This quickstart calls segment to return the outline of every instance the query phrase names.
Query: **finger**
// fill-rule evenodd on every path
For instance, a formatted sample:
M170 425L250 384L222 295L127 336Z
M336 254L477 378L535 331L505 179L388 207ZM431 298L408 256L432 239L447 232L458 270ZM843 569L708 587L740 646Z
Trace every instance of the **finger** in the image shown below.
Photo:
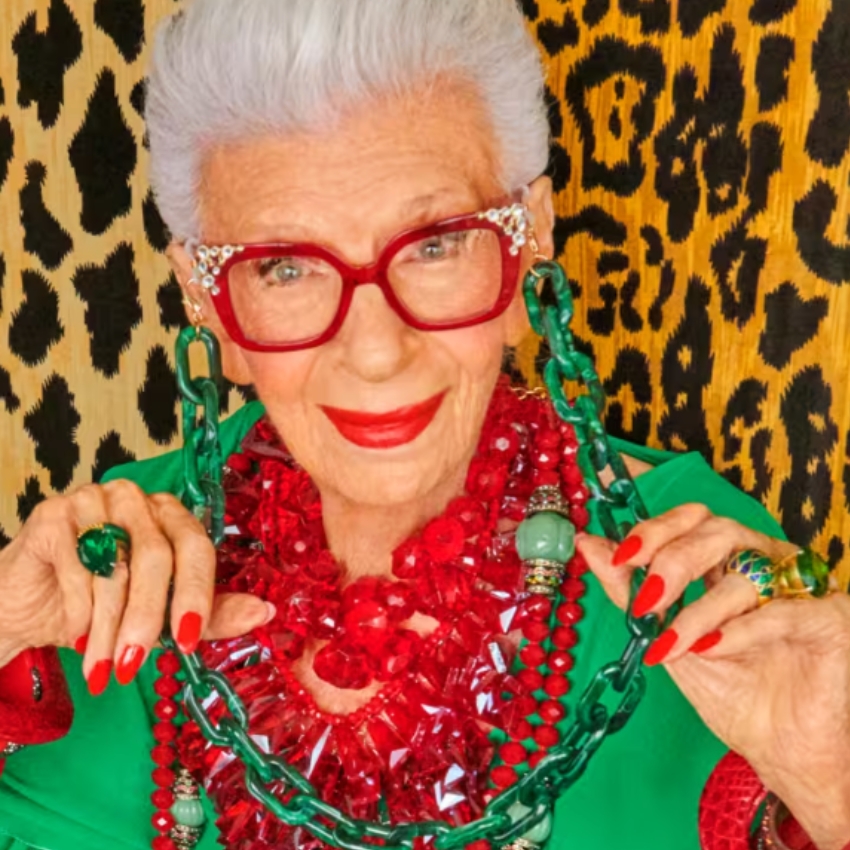
M106 689L112 673L117 639L126 603L130 580L129 568L124 564L119 564L110 578L97 577L93 578L93 610L91 626L83 667L83 672L92 696L98 696Z
M615 567L628 565L634 567L648 565L658 550L671 541L689 532L711 517L711 513L707 507L698 503L688 503L677 507L661 515L638 524L621 543L612 559Z
M210 618L215 585L216 559L215 549L199 521L174 497L168 494L158 494L150 500L160 526L170 541L174 554L174 586L171 607L171 628L177 644L184 653L194 652Z
M274 606L254 596L246 594L221 594L215 598L211 618L203 638L210 640L227 639L241 636L271 621L277 613Z
M747 580L735 575L729 575L715 585L702 596L685 607L649 649L645 657L645 662L648 666L675 661L689 652L701 654L716 646L722 638L721 627L757 607L758 599L754 587Z
M690 583L713 570L719 571L735 552L750 549L762 551L770 557L778 559L796 551L796 547L754 531L728 518L711 516L682 535L674 538L661 547L654 543L647 578L633 604L633 614L639 617L651 612L662 613L683 594Z
M165 617L174 559L171 545L154 518L148 502L148 498L138 486L128 481L114 481L104 487L109 511L110 521L126 529L130 533L132 547L128 594L114 649L115 674L120 684L127 685L133 680L159 637Z
M631 569L614 567L612 563L612 558L617 547L615 543L605 538L587 534L579 534L576 538L576 547L579 553L585 560L588 566L602 585L612 602L623 610L627 607L630 597Z

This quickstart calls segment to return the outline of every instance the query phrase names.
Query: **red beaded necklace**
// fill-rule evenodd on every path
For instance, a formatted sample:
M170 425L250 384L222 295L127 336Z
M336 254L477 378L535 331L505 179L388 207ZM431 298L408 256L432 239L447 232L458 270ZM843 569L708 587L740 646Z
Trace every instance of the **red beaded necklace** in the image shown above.
M558 725L566 717L563 699L569 691L586 566L577 554L568 565L557 602L527 593L513 535L532 494L538 487L559 486L569 506L571 520L579 530L587 525L587 493L575 461L577 443L570 427L559 421L547 400L512 391L505 378L496 388L462 497L394 551L392 579L369 577L345 584L344 571L326 548L318 493L306 473L294 463L267 420L261 420L242 443L242 453L229 458L226 479L228 536L219 553L219 580L228 590L254 593L275 604L278 616L267 626L237 640L206 643L201 649L206 665L226 674L249 709L250 733L263 750L281 756L304 773L325 800L357 817L397 821L443 819L460 825L478 816L494 792L511 784L560 740ZM178 737L172 722L176 714L176 659L166 653L159 660L155 761L155 850L173 850L175 823L170 811L176 756L202 782L215 803L223 843L234 850L322 847L320 842L275 820L245 791L242 767L227 753L208 744L194 723L185 723ZM292 670L309 646L314 649L313 671L338 688L360 689L378 681L381 689L361 710L345 715L322 712ZM423 637L404 625L416 611L438 621L433 633ZM215 720L227 709L215 703L207 708Z

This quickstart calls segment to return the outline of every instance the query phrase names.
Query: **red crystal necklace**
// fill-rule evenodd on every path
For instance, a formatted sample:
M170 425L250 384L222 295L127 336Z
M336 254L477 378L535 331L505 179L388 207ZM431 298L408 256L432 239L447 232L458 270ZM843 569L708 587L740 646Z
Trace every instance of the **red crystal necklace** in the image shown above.
M219 553L219 580L230 591L254 593L276 605L277 615L269 625L237 640L207 643L201 650L207 666L226 674L248 708L251 734L260 747L297 767L327 801L356 817L397 821L443 819L460 825L478 816L494 792L509 785L559 741L582 607L586 566L577 554L569 561L555 601L528 592L513 538L536 490L559 488L571 522L580 530L587 526L587 493L575 461L577 443L570 427L560 421L547 401L526 393L514 393L505 378L497 386L467 479L465 494L393 552L393 580L368 576L349 583L325 544L318 491L281 444L268 420L261 420L243 442L242 453L229 458L226 480L228 538ZM157 784L154 850L173 850L176 826L170 812L177 759L203 783L216 805L222 840L232 850L322 847L321 842L272 818L245 790L242 768L229 753L208 744L194 722L186 723L177 737L174 665L166 654L160 659L154 780ZM294 672L293 664L310 656L315 675L338 688L358 690L380 682L380 690L364 707L346 716L322 711ZM438 624L427 636L406 626L416 612ZM227 707L216 704L207 707L215 720Z

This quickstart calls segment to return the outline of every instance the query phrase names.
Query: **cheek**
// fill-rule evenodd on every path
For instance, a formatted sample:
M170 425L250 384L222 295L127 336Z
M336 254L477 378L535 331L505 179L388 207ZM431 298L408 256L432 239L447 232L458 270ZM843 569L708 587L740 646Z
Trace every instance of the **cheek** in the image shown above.
M271 411L274 408L294 408L303 399L313 370L316 356L314 350L307 350L302 352L292 352L277 354L267 354L252 352L245 352L245 359L249 370L253 385L261 399Z

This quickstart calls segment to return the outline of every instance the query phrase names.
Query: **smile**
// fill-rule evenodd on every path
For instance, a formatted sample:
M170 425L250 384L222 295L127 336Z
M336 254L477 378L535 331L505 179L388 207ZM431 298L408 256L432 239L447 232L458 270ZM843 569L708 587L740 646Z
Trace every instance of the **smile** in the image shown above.
M446 395L445 391L422 403L381 414L347 410L321 405L322 410L345 439L359 447L377 449L388 449L404 445L413 441L425 430L434 418Z

